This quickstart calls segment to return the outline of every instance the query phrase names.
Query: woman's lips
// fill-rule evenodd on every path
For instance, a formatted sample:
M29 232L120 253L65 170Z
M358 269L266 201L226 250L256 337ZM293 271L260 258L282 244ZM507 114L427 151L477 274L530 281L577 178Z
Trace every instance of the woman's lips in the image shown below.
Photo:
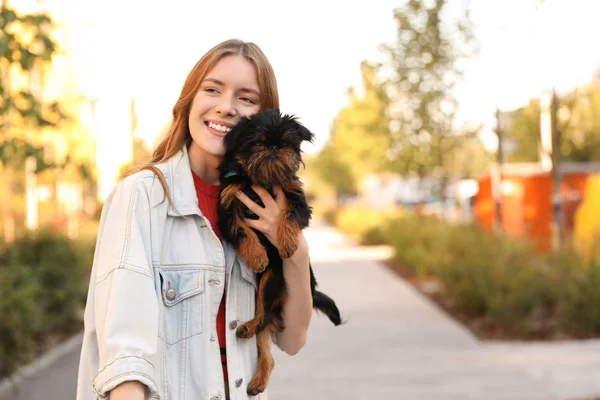
M212 128L208 126L208 123L205 123L205 125L209 132L218 137L222 138L228 133L226 132L220 131Z

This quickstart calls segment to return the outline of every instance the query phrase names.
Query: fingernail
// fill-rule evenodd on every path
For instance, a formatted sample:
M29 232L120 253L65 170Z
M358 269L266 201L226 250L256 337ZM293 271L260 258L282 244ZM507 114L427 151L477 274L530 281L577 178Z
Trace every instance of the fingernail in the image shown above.
M236 191L235 195L236 193L236 196L240 196L242 194L241 191L237 190L239 191Z

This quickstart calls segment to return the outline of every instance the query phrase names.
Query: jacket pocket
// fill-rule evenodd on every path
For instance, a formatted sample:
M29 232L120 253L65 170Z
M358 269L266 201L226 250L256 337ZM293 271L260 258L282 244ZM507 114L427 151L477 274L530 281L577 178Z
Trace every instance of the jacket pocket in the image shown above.
M240 270L242 278L247 282L251 284L254 288L254 290L257 290L257 282L256 273L253 272L247 265L243 258L238 254L237 253L236 256L237 261L240 267Z
M162 327L159 331L159 336L165 343L172 345L203 332L203 314L204 270L192 269L160 269L159 273L161 284L161 297L164 305L163 310Z

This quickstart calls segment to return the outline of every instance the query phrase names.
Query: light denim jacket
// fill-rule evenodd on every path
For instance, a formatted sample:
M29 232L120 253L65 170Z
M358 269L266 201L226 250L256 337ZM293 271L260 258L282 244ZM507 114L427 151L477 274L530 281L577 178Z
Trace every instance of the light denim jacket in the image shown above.
M166 162L157 166L165 176L175 208L163 201L164 193L159 181L152 171L142 171L126 178L113 189L104 206L99 228L84 319L85 327L79 370L77 400L107 399L110 390L125 381L138 380L147 386L146 399L177 400L225 400L224 381L216 329L216 317L225 286L227 287L226 314L227 358L231 400L247 400L246 388L256 369L257 351L255 339L238 339L235 335L235 326L254 317L255 307L256 277L240 256L226 243L222 245L199 209L187 152L185 148ZM266 400L268 396L264 393L252 399Z

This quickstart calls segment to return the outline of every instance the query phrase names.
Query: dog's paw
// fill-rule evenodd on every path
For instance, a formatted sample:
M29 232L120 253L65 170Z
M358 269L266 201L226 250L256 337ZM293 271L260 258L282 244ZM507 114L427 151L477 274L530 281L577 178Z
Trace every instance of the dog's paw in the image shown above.
M248 339L254 336L255 332L254 332L249 328L248 324L243 324L237 328L236 333L236 337L244 339Z
M269 260L267 255L265 251L261 252L258 252L253 255L255 256L251 258L249 264L248 262L248 267L254 272L259 273L264 271L268 265L269 264Z
M259 382L259 379L253 378L255 379L252 379L248 386L247 390L247 394L250 396L255 396L259 394L264 392L266 388L266 384L262 382Z
M279 249L279 254L282 259L285 259L291 257L295 253L298 248L298 244L299 243L290 241L282 244Z

